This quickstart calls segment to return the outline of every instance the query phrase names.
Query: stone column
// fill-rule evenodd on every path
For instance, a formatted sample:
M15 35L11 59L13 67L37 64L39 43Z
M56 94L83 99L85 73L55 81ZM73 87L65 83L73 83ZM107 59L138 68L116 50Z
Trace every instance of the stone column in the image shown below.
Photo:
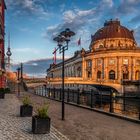
M104 79L104 58L102 58L102 79Z
M84 57L83 56L82 63L82 78L85 79L86 77L86 62Z
M121 58L120 56L118 59L119 66L118 67L119 71L118 75L119 79L118 77L118 81L120 84L122 77L123 79L122 72L123 60L122 56Z

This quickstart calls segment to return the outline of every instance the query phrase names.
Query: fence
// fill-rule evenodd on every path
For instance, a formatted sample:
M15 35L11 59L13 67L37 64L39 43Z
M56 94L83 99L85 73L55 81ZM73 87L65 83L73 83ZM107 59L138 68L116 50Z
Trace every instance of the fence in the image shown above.
M80 91L79 89L75 90L69 89L65 89L64 91L65 95L65 99L64 97L65 102L70 104L74 104L78 106L83 106L89 108L93 108L107 112L113 113L129 117L140 120L140 98L134 98L118 97L113 95L113 93L107 94L102 93L102 94L97 93L94 91L93 90L89 91ZM40 86L35 89L35 94L49 98L54 100L61 101L62 99L62 89L52 88L47 88L44 86Z

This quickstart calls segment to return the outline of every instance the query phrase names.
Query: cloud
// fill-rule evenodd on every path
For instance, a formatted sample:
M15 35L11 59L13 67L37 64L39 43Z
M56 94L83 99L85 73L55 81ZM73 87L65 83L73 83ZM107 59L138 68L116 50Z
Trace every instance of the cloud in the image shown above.
M92 16L95 12L95 10L94 9L86 10L76 10L78 9L72 11L72 10L65 11L63 14L63 23L61 23L57 25L49 26L47 29L47 33L50 37L50 33L53 36L57 34L66 28L68 28L68 27L72 30L76 32L81 28L81 27L86 26L86 25L93 16Z
M119 12L121 14L126 14L137 13L139 11L140 1L140 0L122 0L117 10L117 12Z
M113 1L111 0L102 0L98 3L100 4L95 8L84 10L76 9L70 10L66 10L68 11L63 12L63 19L62 17L63 22L57 25L49 26L47 29L47 35L48 33L50 37L50 32L53 36L53 34L56 34L61 31L68 27L75 31L77 31L88 24L92 23L89 21L94 21L98 18L96 17L102 14L101 13L105 10L104 9L105 6L107 10L106 11L110 8L112 8L113 4Z
M38 54L39 52L39 50L26 47L27 48L24 47L22 48L14 48L11 50L15 53L26 53L29 52L27 53Z
M135 32L134 31L135 34L134 35L137 41L139 46L140 46L140 26L139 26L134 30Z
M13 10L15 11L13 12L17 14L20 15L18 14L22 15L25 14L29 15L33 14L31 15L41 15L45 16L48 15L48 14L45 8L43 8L42 0L6 0L6 4L8 8L8 9Z

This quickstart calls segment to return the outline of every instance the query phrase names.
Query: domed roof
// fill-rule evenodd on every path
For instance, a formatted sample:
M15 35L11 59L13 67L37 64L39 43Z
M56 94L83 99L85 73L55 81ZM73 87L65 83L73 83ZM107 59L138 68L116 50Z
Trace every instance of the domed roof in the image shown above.
M131 39L135 41L133 34L133 31L128 30L127 28L121 25L120 26L120 21L116 20L112 21L114 20L109 20L111 21L107 21L104 23L104 27L98 30L92 37L92 42L103 39L112 38L126 38Z

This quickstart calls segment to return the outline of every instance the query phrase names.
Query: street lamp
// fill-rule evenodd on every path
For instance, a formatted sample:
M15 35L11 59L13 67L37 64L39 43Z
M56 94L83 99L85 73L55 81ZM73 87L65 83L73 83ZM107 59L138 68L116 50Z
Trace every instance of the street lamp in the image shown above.
M66 30L61 32L60 35L59 35L53 39L53 40L57 42L58 47L55 51L55 52L52 53L54 53L58 50L59 50L59 53L62 53L62 120L66 119L65 118L65 110L64 97L65 99L64 90L64 79L65 75L64 66L65 54L65 50L68 50L68 46L70 39L70 37L75 35L75 33L68 28L66 28ZM63 45L63 44L65 41L66 45Z
M18 97L20 94L20 85L19 87L20 81L20 76L19 78L21 68L18 67L17 70L17 78L18 90Z

